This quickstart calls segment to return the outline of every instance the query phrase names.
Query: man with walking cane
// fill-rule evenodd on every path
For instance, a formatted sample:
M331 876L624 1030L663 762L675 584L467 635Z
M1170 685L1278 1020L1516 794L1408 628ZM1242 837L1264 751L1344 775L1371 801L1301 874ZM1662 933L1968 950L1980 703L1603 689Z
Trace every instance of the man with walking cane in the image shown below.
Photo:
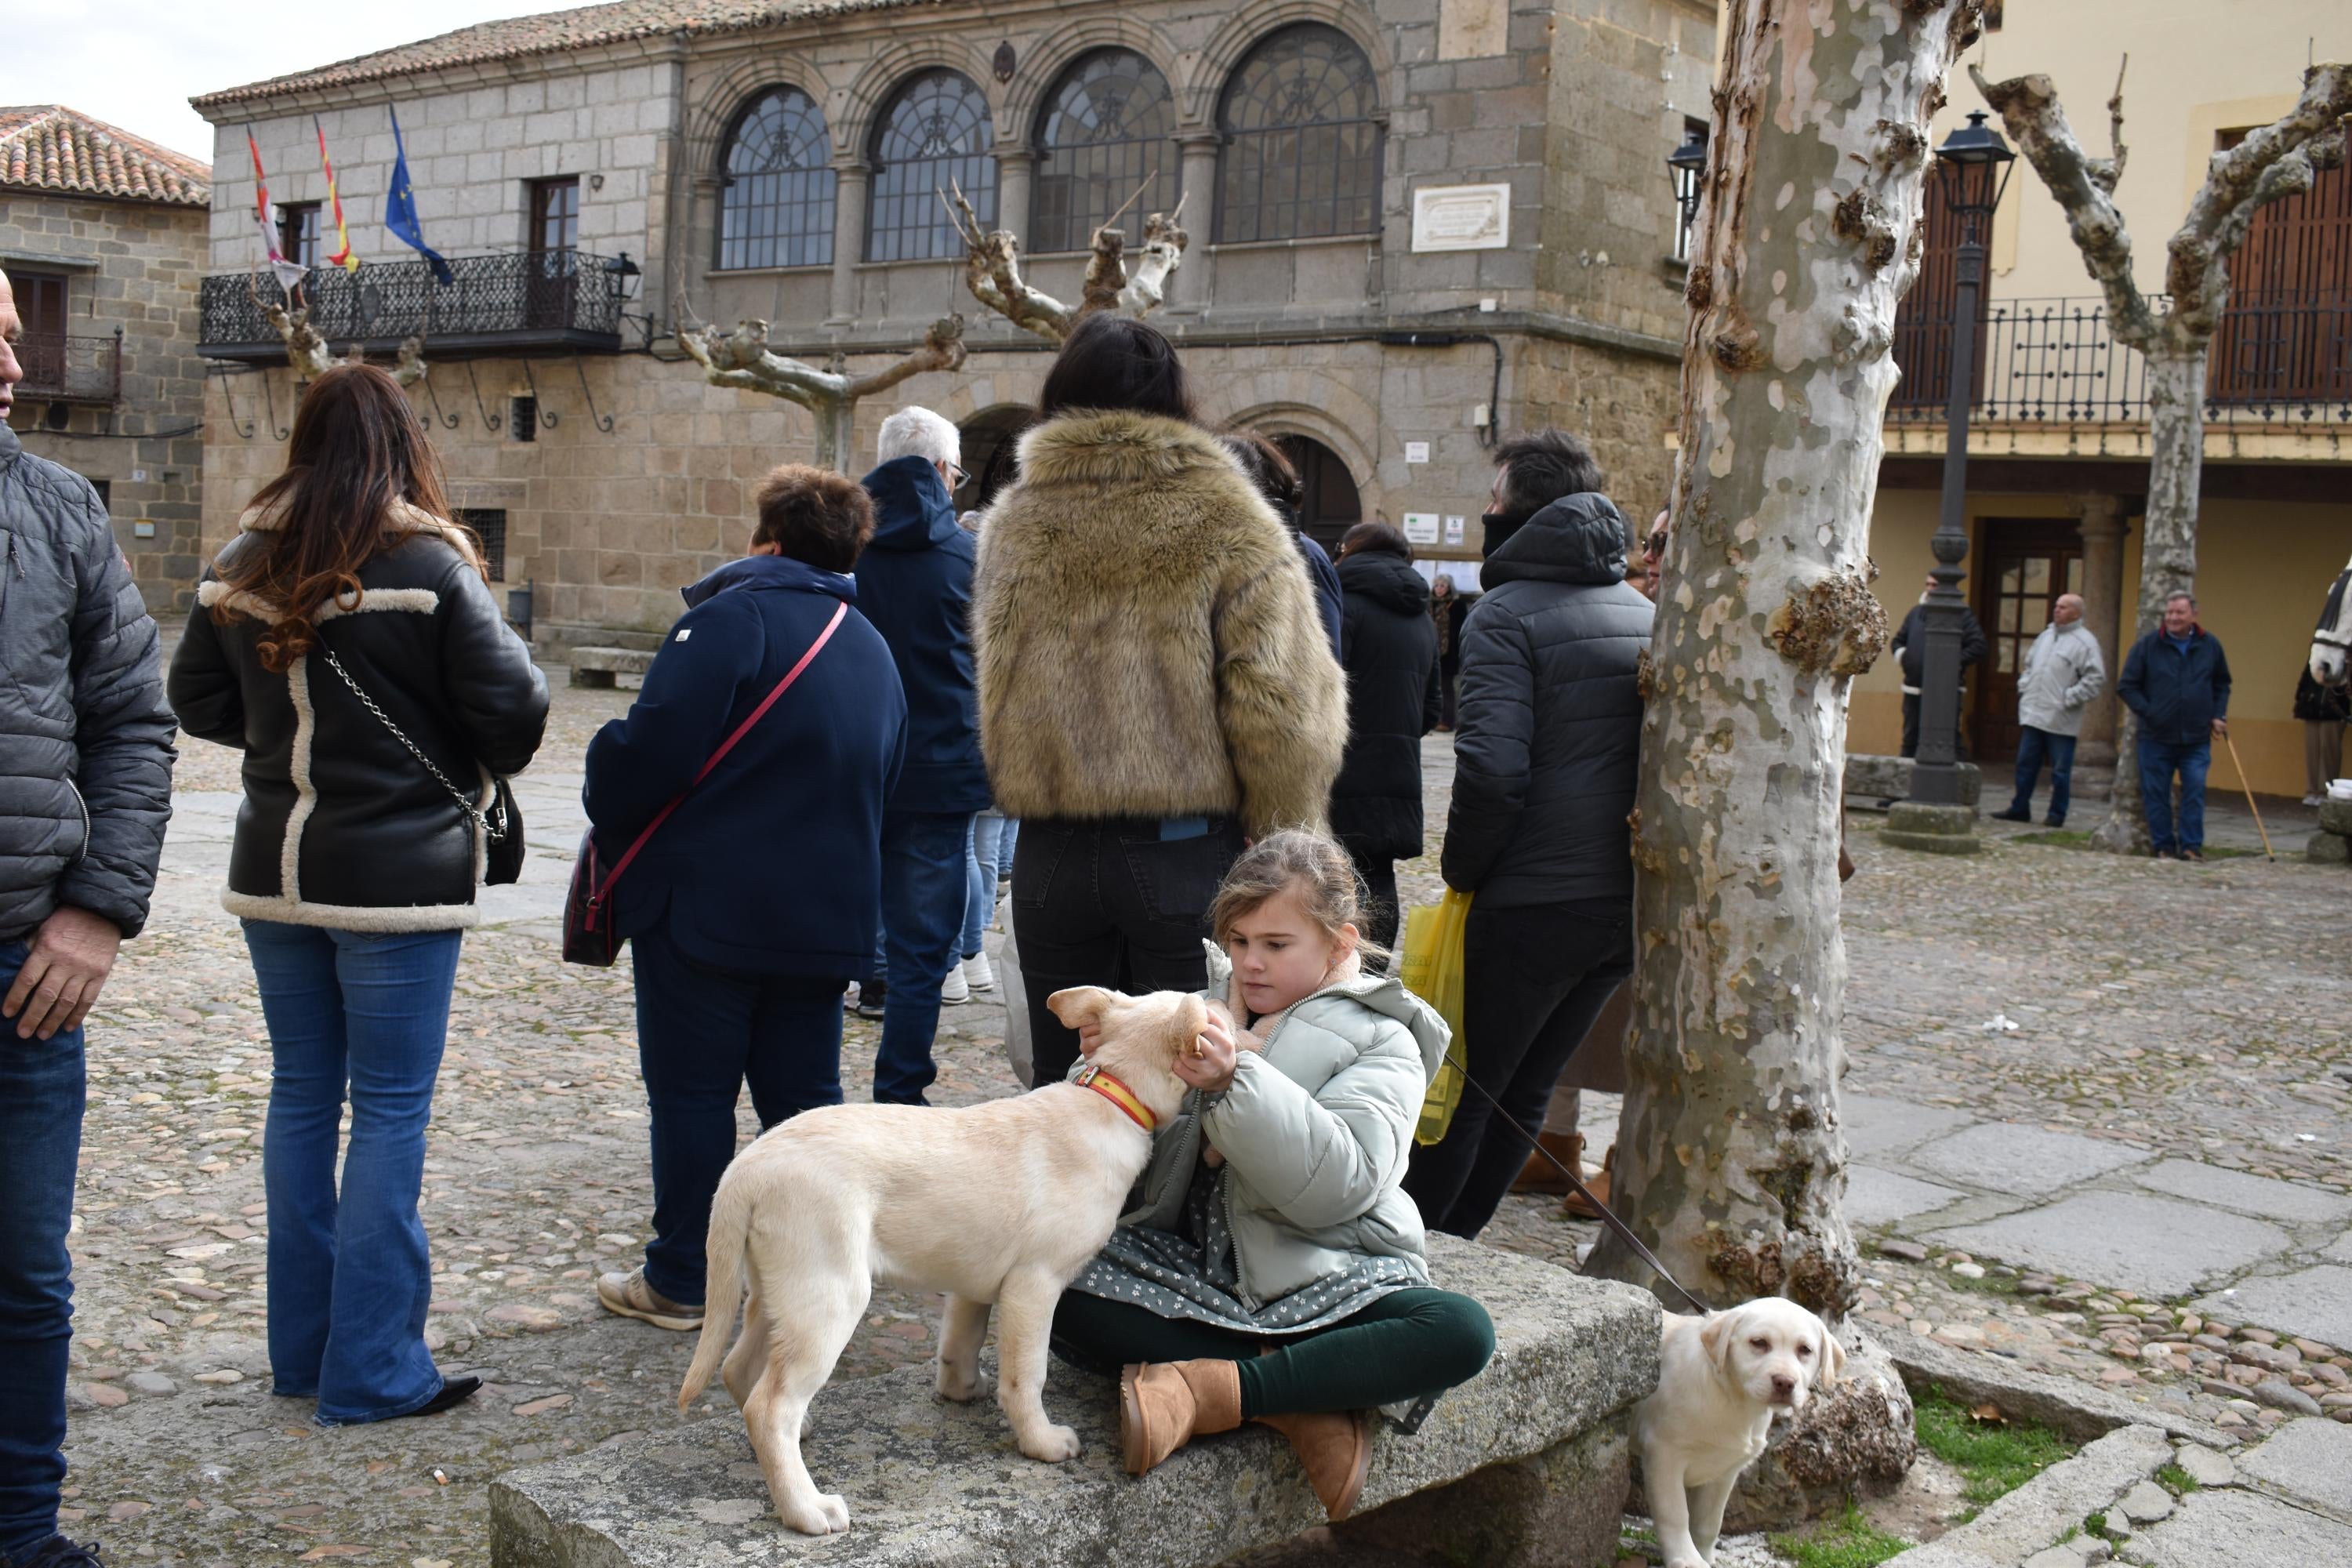
M2204 793L2213 736L2227 736L2226 713L2231 681L2221 643L2198 624L2196 599L2187 591L2175 591L2167 597L2160 625L2141 637L2128 654L2116 694L2138 719L2137 756L2144 810L2155 857L2160 859L2202 860ZM2176 773L2180 784L2177 822L2170 798Z

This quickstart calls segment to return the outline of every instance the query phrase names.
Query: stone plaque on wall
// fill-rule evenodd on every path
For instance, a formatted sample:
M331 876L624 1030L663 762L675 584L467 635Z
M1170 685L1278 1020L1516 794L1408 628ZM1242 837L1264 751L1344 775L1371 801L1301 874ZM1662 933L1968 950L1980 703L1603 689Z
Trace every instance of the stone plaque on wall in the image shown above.
M1500 184L1419 188L1414 192L1412 247L1414 252L1472 250L1508 247L1510 186Z
M1441 0L1439 14L1439 58L1445 60L1497 56L1507 51L1509 6L1508 0Z

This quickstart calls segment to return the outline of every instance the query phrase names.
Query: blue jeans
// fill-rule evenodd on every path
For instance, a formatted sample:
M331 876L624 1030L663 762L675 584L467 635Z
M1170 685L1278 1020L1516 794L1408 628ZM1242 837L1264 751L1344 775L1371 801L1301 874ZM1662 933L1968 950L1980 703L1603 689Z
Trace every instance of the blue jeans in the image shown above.
M432 1098L444 1047L462 931L365 933L248 919L243 924L273 1049L272 1089L265 1123L264 1179L268 1210L268 1345L276 1394L316 1397L320 1424L357 1424L407 1415L433 1399L445 1383L422 1337L432 1291L429 1246L417 1209ZM337 1190L339 1124L348 1089L352 1126Z
M2137 759L2145 816L2155 852L2201 850L2203 840L2203 812L2205 784L2210 758L2210 739L2188 744L2158 742L2143 736L2137 741ZM2180 793L2177 828L2171 801L2172 780L2176 771L2179 778Z
M982 952L984 936L996 906L999 878L1009 869L1015 825L993 810L974 816L967 840L967 871L969 889L960 952L967 959Z
M882 830L882 910L887 988L881 1037L876 1060L873 1096L877 1102L924 1104L923 1092L937 1077L932 1054L944 978L957 958L968 893L965 855L971 814L885 811Z
M737 1151L736 1106L746 1081L762 1131L803 1110L842 1102L839 1075L843 988L841 980L722 970L695 962L676 947L664 921L631 938L641 1066L651 1115L650 1147L655 1197L654 1238L646 1248L645 1277L655 1290L674 1302L691 1306L704 1301L708 1215L719 1181Z
M2010 810L2015 814L2030 814L2032 796L2046 755L2052 772L2052 791L2048 815L2049 826L2063 825L2070 802L2071 774L2078 737L2051 732L2031 726L2021 726L2020 748L2016 763L2015 795Z
M68 1244L85 1100L84 1032L61 1030L47 1041L18 1038L14 1022L0 1022L0 1557L26 1554L56 1533L67 1424L65 1403L72 1295ZM29 952L26 941L0 942L0 994L12 985Z

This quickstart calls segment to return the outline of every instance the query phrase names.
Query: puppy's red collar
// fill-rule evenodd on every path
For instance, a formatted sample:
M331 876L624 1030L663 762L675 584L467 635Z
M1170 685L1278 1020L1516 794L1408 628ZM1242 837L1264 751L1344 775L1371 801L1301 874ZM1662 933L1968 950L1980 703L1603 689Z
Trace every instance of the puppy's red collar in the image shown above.
M1156 1131L1157 1117L1125 1083L1108 1071L1089 1062L1072 1081L1108 1099L1148 1134Z

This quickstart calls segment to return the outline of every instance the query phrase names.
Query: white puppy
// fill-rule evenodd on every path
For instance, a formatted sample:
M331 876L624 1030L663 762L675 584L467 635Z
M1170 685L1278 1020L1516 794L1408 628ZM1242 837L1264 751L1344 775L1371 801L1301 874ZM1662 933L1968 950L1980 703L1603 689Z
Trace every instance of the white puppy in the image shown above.
M1707 1568L1733 1486L1741 1471L1764 1452L1773 1416L1801 1410L1814 1388L1834 1384L1846 1359L1843 1348L1816 1314L1783 1298L1763 1298L1706 1317L1664 1314L1659 1387L1635 1407L1634 1439L1643 1462L1646 1495L1667 1568Z
M865 1103L812 1110L767 1131L730 1165L717 1191L709 1226L706 1315L678 1406L689 1406L718 1368L749 1275L742 1333L724 1360L724 1382L740 1405L778 1514L792 1528L814 1535L846 1530L849 1513L839 1496L818 1493L799 1451L806 1411L863 1316L874 1282L945 1296L936 1382L943 1397L965 1402L981 1393L978 1357L993 1304L1000 1322L999 1400L1024 1455L1058 1463L1080 1451L1075 1432L1049 1422L1041 1401L1052 1315L1065 1286L1103 1246L1150 1155L1151 1129L1178 1111L1186 1089L1172 1068L1179 1054L1195 1050L1209 1013L1200 997L1172 992L1132 998L1095 987L1056 992L1048 1005L1066 1026L1101 1029L1087 1081L1048 1084L1021 1097L953 1110Z

